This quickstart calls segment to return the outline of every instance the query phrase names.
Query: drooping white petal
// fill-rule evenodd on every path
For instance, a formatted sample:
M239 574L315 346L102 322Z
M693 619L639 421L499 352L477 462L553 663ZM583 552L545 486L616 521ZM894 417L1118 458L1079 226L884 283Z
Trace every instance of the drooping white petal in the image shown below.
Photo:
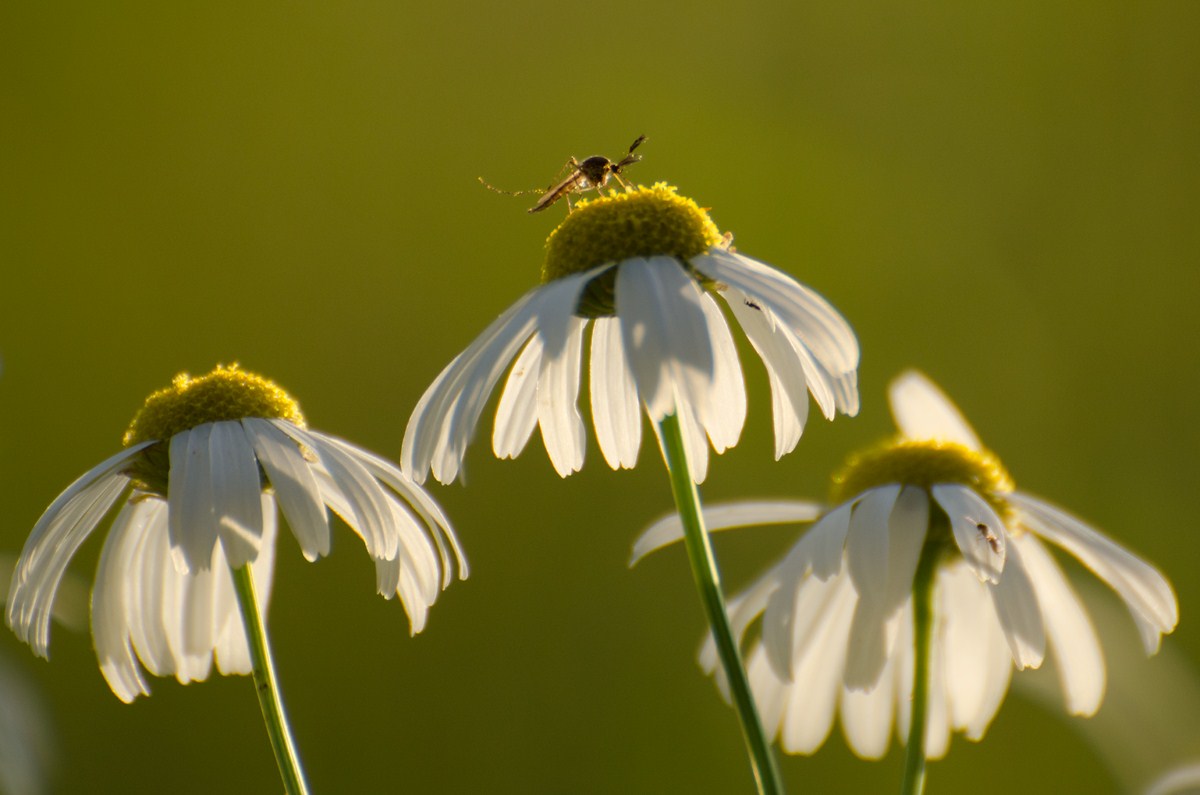
M999 620L1012 652L1014 663L1018 669L1039 667L1043 661L1046 641L1041 609L1031 581L1018 549L1010 544L1004 570L997 583L988 585Z
M173 652L167 637L165 602L165 588L169 577L177 574L170 552L167 524L167 502L160 498L135 492L128 503L130 510L119 513L111 533L127 534L132 548L123 589L124 609L128 618L133 645L140 660L153 675L163 677L173 675L176 667Z
M842 726L847 742L857 755L866 759L879 759L886 753L892 728L896 703L894 670L895 655L888 657L884 666L877 678L877 683L871 690L855 690L848 686L842 691L841 702ZM854 647L854 630L852 625L847 666L853 665Z
M924 753L928 759L940 759L945 756L950 742L951 722L951 708L949 703L945 653L945 646L935 640L931 652L929 678L927 718L924 746ZM908 638L912 637L912 614L909 610L903 618L907 623ZM906 640L906 647L911 647L911 641Z
M890 542L889 537L889 519L902 487L898 484L889 484L869 490L851 514L849 531L846 540L846 559L849 574L861 601L873 606L885 604L887 592Z
M911 596L914 577L924 544L929 522L929 505L927 493L923 487L905 486L896 500L888 521L889 546L887 576L887 590L884 603L885 609L889 615L897 610Z
M217 628L213 653L218 670L224 675L249 675L253 670L243 617L237 599L231 570L227 559L224 565L215 566L217 577L214 583L214 622ZM250 565L259 613L265 623L272 590L277 531L277 516L275 500L269 495L261 494L260 509L262 513L262 544L258 555Z
M164 630L174 668L172 672L181 684L205 680L211 671L213 638L212 593L213 570L212 561L220 552L214 543L208 567L187 572L181 571L177 565L163 566L163 618Z
M616 279L616 302L625 350L642 400L654 423L679 410L679 400L692 406L703 416L707 416L715 372L715 354L701 302L702 294L695 280L671 256L627 259L619 267Z
M443 510L419 485L415 483L391 462L365 449L358 447L338 438L314 431L308 432L326 443L338 447L358 461L371 475L392 490L397 498L401 500L419 516L436 546L443 571L442 578L442 588L448 587L457 568L460 579L466 579L469 573L467 561L451 525Z
M732 633L740 643L749 626L763 611L765 605L779 584L778 565L770 568L756 579L746 589L729 598L727 605ZM708 674L717 676L719 685L724 688L723 673L717 673L720 665L713 636L710 631L706 636L698 656L698 661L702 669ZM728 698L727 688L725 692Z
M551 461L560 476L565 477L582 468L585 451L585 429L577 404L581 372L582 339L586 321L568 314L564 317L558 312L551 316L551 310L560 308L547 308L547 316L540 319L539 334L544 344L537 389L537 410L543 441Z
M1080 600L1056 563L1035 536L1027 533L1012 541L1021 549L1022 558L1036 592L1050 648L1055 658L1059 681L1064 693L1067 710L1072 714L1090 716L1099 708L1105 690L1106 672L1103 656L1095 630Z
M827 579L841 569L845 545L853 509L857 505L857 500L851 500L838 507L820 519L805 537L811 545L810 559L813 575L820 579Z
M754 644L745 654L745 668L751 692L754 698L761 725L769 742L780 734L785 711L787 694L786 683L780 680L771 669L760 644ZM723 689L722 694L729 701L727 692Z
M220 534L214 510L210 440L213 424L205 423L174 435L170 441L170 475L168 483L168 515L169 537L174 563L181 572L205 571L211 564L213 549Z
M312 562L330 552L331 538L328 515L320 496L320 490L315 478L297 443L267 420L258 418L246 418L241 421L254 448L255 454L275 492L278 503L306 559Z
M1011 653L984 585L977 578L965 564L942 566L938 576L937 613L941 618L946 687L953 726L978 739L991 721L1006 691L1012 667Z
M904 436L913 440L934 440L956 443L973 450L981 450L982 446L974 431L958 409L934 383L917 370L909 370L902 373L891 381L888 390L890 407L897 426Z
M39 519L28 537L14 571L9 590L6 609L7 622L17 636L32 647L35 654L45 657L47 653L50 620L55 596L70 559L128 485L130 478L119 473L133 457L154 442L145 442L127 449L107 459L80 477L55 499Z
M686 460L693 482L699 484L705 480L709 461L707 437L695 415L693 406L682 400L678 400L678 410L677 417ZM652 426L664 463L669 461L663 442L660 426L656 423Z
M597 440L606 461L612 469L631 468L635 465L640 446L642 429L641 410L632 372L625 355L620 324L615 318L607 317L593 320L590 363L590 389L592 413Z
M737 528L764 525L800 523L812 521L818 517L822 508L820 504L807 501L780 500L743 502L722 505L711 505L703 507L703 518L709 532L717 532ZM648 527L634 543L629 566L633 566L648 554L683 539L683 526L677 514L673 513L658 520Z
M253 448L240 422L236 421L213 422L209 443L210 447L211 484L214 514L226 560L231 567L237 568L256 558L262 541L263 521L259 467Z
M441 483L449 483L458 476L465 451L491 390L519 349L538 325L540 316L550 307L569 306L572 312L577 305L580 293L587 282L608 266L601 266L590 271L561 278L527 293L496 320L464 351L446 367L418 402L406 428L401 459L403 471L417 483L422 483L430 469Z
M135 512L134 503L127 501L116 518L103 546L92 591L91 625L94 644L101 671L113 692L125 703L131 703L137 696L149 694L149 689L137 663L130 635L131 628L126 608L126 585L140 574L130 567L142 525L129 523L130 515Z
M769 661L780 678L790 681L798 663L815 651L812 647L824 633L820 629L828 619L848 581L847 577L836 577L823 581L806 573L797 577L788 568L794 566L794 561L785 559L778 568L779 585L770 596L763 613L762 642Z
M740 254L717 250L713 250L690 260L696 269L714 280L742 290L757 303L771 309L813 353L816 359L835 377L856 371L859 360L859 349L856 337L847 322L825 299L782 272ZM852 388L852 382L842 381L843 388Z
M309 448L317 456L320 465L330 476L328 480L317 478L322 488L323 499L336 511L338 507L329 501L326 489L334 490L343 495L344 505L351 513L342 517L363 539L372 558L393 559L398 549L396 535L388 531L391 520L391 509L387 503L387 497L375 480L356 458L337 445L331 444L324 438L286 422L277 422L276 426L295 441Z
M778 327L770 321L767 311L739 290L731 287L724 290L724 297L753 347L762 360L767 371L771 388L775 438L775 460L795 448L802 434L808 413L808 390L807 379L796 350Z
M1154 567L1060 508L1025 493L1013 493L1009 498L1020 510L1028 527L1042 537L1067 550L1117 592L1125 603L1137 625L1147 654L1157 651L1162 633L1171 633L1178 621L1178 606L1173 589L1165 577Z
M463 427L464 417L455 422L456 406L461 402L466 383L480 381L476 371L482 372L484 381L495 370L497 379L516 351L535 330L537 305L542 290L538 288L525 294L495 320L461 353L446 366L422 396L409 419L403 440L401 460L403 470L418 483L423 483L430 469L437 463L436 477L440 471L450 483L456 475L461 461L461 453L455 458L458 443L464 434L469 438L475 426Z
M736 347L725 319L715 301L706 293L702 293L700 303L712 347L714 362L712 389L708 398L697 406L697 416L706 431L715 451L720 453L737 444L746 417L746 400L744 380Z
M833 590L833 595L819 624L814 627L812 639L802 654L798 654L792 669L792 681L787 690L788 705L781 737L781 746L790 753L810 754L821 746L831 731L834 713L842 691L843 672L847 653L847 638L851 617L857 598L846 575L832 579L822 585Z
M849 577L859 597L850 631L850 648L844 681L849 689L864 690L875 688L885 667L889 649L886 636L885 626L892 610L888 602L888 573L890 557L889 519L901 490L897 483L871 489L853 510L846 542L846 560Z
M542 342L540 336L535 334L529 340L512 366L498 405L493 430L493 452L499 459L514 458L522 452L537 424L537 394L538 376L541 366Z
M991 506L972 489L957 483L943 483L932 486L932 494L949 519L956 543L966 562L983 582L997 583L1006 564L1006 542L1007 534L1002 521Z

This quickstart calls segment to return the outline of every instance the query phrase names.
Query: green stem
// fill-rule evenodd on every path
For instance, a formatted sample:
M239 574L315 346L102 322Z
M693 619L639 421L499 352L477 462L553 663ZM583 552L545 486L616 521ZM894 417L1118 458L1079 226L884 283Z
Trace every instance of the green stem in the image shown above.
M287 795L307 795L308 789L283 708L265 628L258 607L250 564L233 570L233 579L245 627L253 669L253 679L270 741Z
M739 648L730 624L720 583L719 572L701 511L698 492L692 479L677 417L671 414L659 423L667 466L678 512L684 528L684 538L693 575L711 627L739 718L759 793L766 795L778 795L784 792L778 767L763 729L751 691Z
M906 760L901 793L905 795L920 795L924 792L926 770L925 739L929 702L930 661L931 657L934 620L934 599L938 555L935 549L927 547L923 553L914 578L913 590L914 634L915 653L911 719L906 749Z

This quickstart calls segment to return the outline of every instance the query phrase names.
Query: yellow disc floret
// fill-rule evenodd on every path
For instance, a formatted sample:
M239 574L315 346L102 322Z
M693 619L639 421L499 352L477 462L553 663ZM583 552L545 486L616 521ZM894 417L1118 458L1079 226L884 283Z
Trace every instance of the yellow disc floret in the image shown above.
M640 186L635 189L579 203L546 241L547 255L542 271L542 281L547 282L610 262L618 262L627 258L661 255L672 256L685 261L707 250L721 240L722 236L706 212L691 199L677 195L675 187L660 182L649 188Z
M902 440L889 442L851 457L844 468L834 479L834 503L840 503L872 488L888 484L914 485L928 488L939 483L957 483L971 488L993 507L1006 524L1010 524L1012 511L1005 496L1013 490L1012 481L998 459L990 452L972 449L951 442Z
M171 386L151 394L133 419L123 438L126 447L145 441L154 440L164 441L181 432L205 423L254 417L284 419L304 428L305 421L297 403L285 391L269 380L242 370L234 363L230 366L219 365L211 373L194 378L185 373L177 374Z

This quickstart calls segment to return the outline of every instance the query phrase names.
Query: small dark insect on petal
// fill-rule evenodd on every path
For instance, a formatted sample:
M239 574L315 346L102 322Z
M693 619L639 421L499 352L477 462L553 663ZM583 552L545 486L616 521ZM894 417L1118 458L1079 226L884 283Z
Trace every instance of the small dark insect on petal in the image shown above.
M999 538L995 535L987 524L982 522L976 522L976 528L982 538L987 542L994 553L999 554L1000 550Z
M748 298L744 300L745 305L750 308L761 311L761 307L759 304Z

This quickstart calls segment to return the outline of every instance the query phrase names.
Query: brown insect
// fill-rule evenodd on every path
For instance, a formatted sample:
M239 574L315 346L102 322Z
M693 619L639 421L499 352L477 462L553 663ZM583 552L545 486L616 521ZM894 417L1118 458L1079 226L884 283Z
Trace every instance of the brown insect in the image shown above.
M987 524L982 522L976 522L976 528L982 538L987 542L994 553L999 555L1000 549L999 539Z
M616 162L604 156L591 156L579 162L572 156L564 167L572 170L565 178L542 191L538 202L527 211L533 214L547 208L561 199L566 198L570 212L571 206L571 194L580 193L590 190L597 190L607 184L610 177L615 179L626 191L632 188L621 176L621 171L628 166L640 161L642 157L633 153L646 139L646 135L640 135L630 146L623 158ZM519 195L532 191L506 191L493 187L480 177L479 181L486 187L494 191L508 195Z

